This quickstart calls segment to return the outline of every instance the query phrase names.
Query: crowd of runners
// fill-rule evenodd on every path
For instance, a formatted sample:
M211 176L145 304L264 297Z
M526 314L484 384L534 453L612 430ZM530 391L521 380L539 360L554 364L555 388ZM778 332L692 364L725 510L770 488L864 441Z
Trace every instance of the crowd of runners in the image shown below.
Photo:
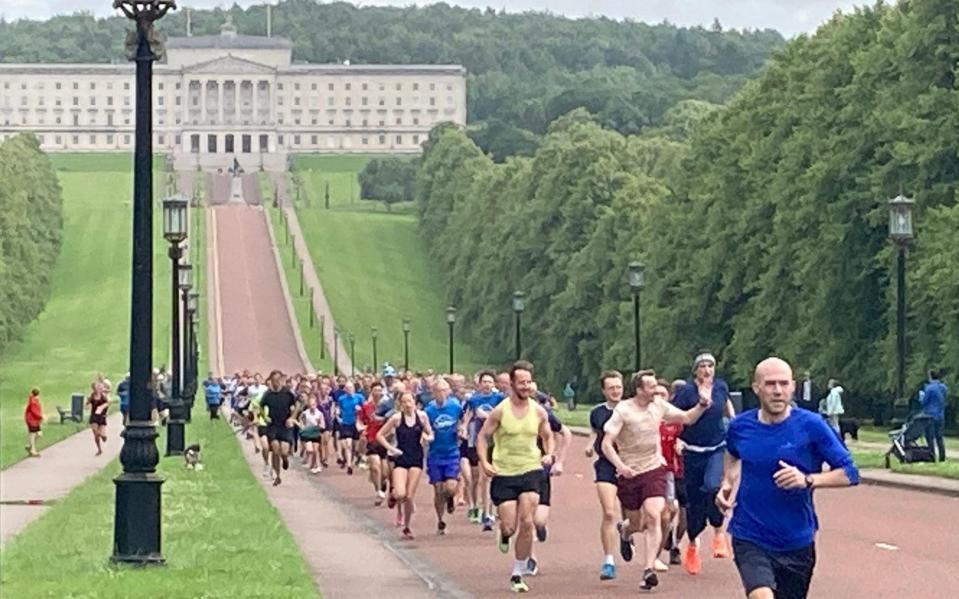
M736 415L726 383L715 377L716 359L706 351L694 357L691 379L668 382L647 369L626 377L612 369L599 375L604 400L588 414L592 436L586 450L594 465L603 559L598 571L600 581L616 579L616 552L624 562L641 561L643 591L659 586L659 574L675 564L694 576L703 569L701 542L708 528L713 558L734 558L749 599L806 598L815 562L816 517L811 497L815 488L858 484L858 470L837 435L818 414L795 407L793 374L787 362L771 357L757 365L753 385L761 407ZM555 399L537 388L532 364L518 360L504 373L485 369L474 376L400 373L387 364L381 373L356 376L243 372L224 379L209 378L205 385L212 418L220 402L231 407L231 421L263 458L263 476L279 486L293 456L314 476L328 469L369 478L372 503L395 511L395 524L404 538L414 539L415 498L424 475L432 488L436 534L444 535L458 507L465 507L467 520L494 536L499 551L514 554L508 587L515 592L528 592L527 578L540 570L533 542L547 543L553 477L561 476L573 434L555 414Z

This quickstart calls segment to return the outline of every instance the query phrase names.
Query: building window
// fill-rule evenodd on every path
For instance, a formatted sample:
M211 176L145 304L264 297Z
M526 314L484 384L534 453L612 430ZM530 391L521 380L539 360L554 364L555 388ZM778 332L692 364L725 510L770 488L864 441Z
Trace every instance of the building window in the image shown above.
M79 114L73 114L73 126L79 126Z
M61 117L58 116L57 118L56 116L55 123L58 125L62 124L61 123Z
M300 104L300 97L295 97L294 100L294 104L295 106L299 106Z
M124 90L128 90L130 89L130 85L129 82L125 82L124 85Z
M419 89L419 84L418 82L414 82L412 85L413 92L414 91L418 91Z
M452 91L453 87L453 85L451 84L447 84L446 89L447 87L447 91Z
M90 145L96 145L96 135L90 135L89 137L89 141Z
M381 97L380 97L378 101L379 106L384 106L385 104L385 98Z
M62 143L62 137L60 136L56 136L55 139L55 144L57 145L61 145Z
M301 119L297 117L295 118L294 119L294 124L296 125L300 125L301 123Z
M367 127L368 125L368 121L367 119L363 119L362 121L362 125L363 127Z
M397 135L396 138L396 144L398 145L402 145L403 141L402 135Z
M181 142L181 136L180 134L176 134L174 139L175 141L174 142L176 146L180 146Z
M78 90L79 88L79 83L77 82L73 82L73 88L74 90Z
M402 84L400 83L396 83L396 89L397 91L401 91L402 89Z
M401 106L402 104L402 98L400 97L396 97L396 104L397 106Z
M311 120L311 124L313 125L317 125L317 118L315 117L314 116Z
M381 146L386 144L386 136L384 135L380 135L378 138L378 142Z
M364 97L361 98L361 103L364 107L365 106L368 104L368 98L364 96Z
M90 96L89 100L89 104L92 106L96 104L95 96Z
M379 126L381 127L385 126L385 121L384 119L380 119L379 122Z
M60 90L61 88L61 84L60 82L56 82L55 84L55 88L56 90Z
M277 85L277 89L280 91L282 91L284 88L284 84L282 83L278 83Z
M90 82L90 90L94 90L96 89L96 85L95 82Z
M107 99L107 104L108 106L112 106L113 104L113 99L115 99L111 96L108 96Z
M367 83L363 83L362 85L362 89L363 91L367 91L368 89L368 85Z
M345 89L346 91L350 91L351 89L351 83L347 82L345 85Z
M347 106L350 106L351 104L351 97L346 97L345 102Z
M435 106L436 104L436 98L434 97L430 97L429 102L430 106Z
M317 91L317 85L316 83L312 83L311 86L311 90L315 91L316 89Z
M413 143L417 145L419 144L419 135L413 135Z
M381 82L378 85L378 90L380 91L384 91L385 89L385 83Z
M277 105L281 106L284 104L283 99L283 97L277 97Z
M111 133L106 136L106 142L109 146L114 144L114 137Z
M434 91L435 89L435 83L430 83L429 85L429 89L430 91Z
M162 134L161 133L158 137L158 144L162 146L163 145L165 144L165 136Z
M279 136L278 134L277 142L280 146L284 145L284 135L280 134Z
M402 117L397 117L396 120L396 125L401 125L402 123Z
M447 104L449 105L453 105L454 103L454 99L452 95L448 96L447 97Z
M328 86L328 90L330 91L334 91L335 87L333 83L329 83Z
M181 88L181 84L180 82L176 82L175 85L175 90L180 90Z
M158 89L162 91L164 89L164 85L161 81L159 84L158 82Z
M332 126L333 124L334 126L334 119L330 118L328 121L328 125Z
M164 104L164 97L162 96L161 95L158 99L158 104L159 106L163 106Z
M75 96L72 98L74 107L79 105L79 98L76 96Z
M316 145L318 144L318 136L316 135L312 135L311 138L311 145L315 146Z
M180 106L181 104L181 98L180 96L176 96L175 99L175 106Z
M351 121L350 119L346 119L345 121L345 125L346 127L350 127L351 125Z
M413 123L413 125L419 125L419 118L417 117L413 117L412 121Z
M295 91L299 91L300 89L300 85L299 83L295 83L294 85L294 89Z
M123 144L125 145L129 145L131 140L131 136L127 134L126 133L123 137Z
M362 145L368 145L369 141L367 137L366 138L365 136L361 138L361 141Z
M329 97L327 101L327 105L329 106L333 106L334 104L334 99L333 97Z

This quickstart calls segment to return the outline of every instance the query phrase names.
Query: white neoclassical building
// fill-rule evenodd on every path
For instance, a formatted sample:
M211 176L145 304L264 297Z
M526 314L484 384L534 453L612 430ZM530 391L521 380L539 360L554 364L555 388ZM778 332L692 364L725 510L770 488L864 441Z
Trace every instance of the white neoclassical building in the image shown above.
M284 167L288 153L363 153L418 152L431 127L440 122L466 123L466 71L459 65L370 65L293 63L291 41L282 38L240 35L229 21L219 35L178 37L167 40L165 61L154 66L153 115L155 151L171 154L178 168L215 167L231 164L234 158L247 168L262 165L269 169ZM88 152L133 151L135 101L133 64L0 64L0 139L26 130L37 134L45 151Z

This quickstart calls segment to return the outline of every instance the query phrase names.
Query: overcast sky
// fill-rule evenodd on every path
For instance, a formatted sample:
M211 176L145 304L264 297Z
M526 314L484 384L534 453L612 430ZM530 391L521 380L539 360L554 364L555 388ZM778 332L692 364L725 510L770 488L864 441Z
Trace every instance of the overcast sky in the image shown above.
M813 31L837 10L849 11L853 6L873 2L861 0L447 0L448 3L468 7L484 8L488 6L513 12L528 10L546 10L574 17L593 15L604 15L616 18L628 17L637 20L655 23L667 19L673 23L685 25L709 25L717 16L725 27L774 28L789 36L799 33ZM112 0L0 0L0 13L10 20L21 18L45 18L57 14L68 14L78 11L91 11L98 16L113 15ZM177 5L207 8L218 6L229 7L234 1L210 0L180 0ZM399 6L430 3L410 0L366 0L353 2L359 4L390 5ZM239 5L263 4L263 0L236 0Z

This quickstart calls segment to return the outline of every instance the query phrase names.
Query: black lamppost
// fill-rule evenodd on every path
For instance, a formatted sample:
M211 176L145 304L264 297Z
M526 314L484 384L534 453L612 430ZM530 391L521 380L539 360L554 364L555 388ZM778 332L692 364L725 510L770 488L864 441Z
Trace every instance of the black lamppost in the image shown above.
M151 420L152 398L151 382L152 372L153 233L152 124L152 64L163 52L162 43L154 31L153 23L176 7L175 0L114 0L114 7L136 23L135 43L127 46L130 59L136 61L136 101L133 202L130 360L130 408L128 421L122 434L124 441L119 457L124 470L116 479L113 561L141 564L164 563L161 548L161 488L163 481L156 473L159 454L156 444L157 431Z
M373 367L375 373L378 369L377 338L378 334L376 327L371 327L372 354L373 360Z
M334 328L333 351L333 363L334 377L339 375L338 361L339 349L339 332L338 328Z
M184 424L181 391L182 370L180 328L181 328L180 305L178 291L183 276L189 277L190 269L180 270L180 261L183 255L181 244L187 237L187 217L188 201L181 197L171 197L163 201L163 215L164 237L170 244L168 255L172 263L171 306L172 310L171 325L171 340L172 348L170 414L167 423L167 439L166 456L182 455L185 445Z
M446 319L448 324L449 336L449 372L451 375L454 371L454 326L456 318L456 308L453 306L448 306L446 313Z
M641 366L640 302L640 292L644 286L645 280L645 266L639 262L634 261L629 263L628 268L628 281L633 297L634 323L634 343L635 353L634 366L635 372L639 370Z
M348 334L348 339L350 347L351 374L351 377L355 375L355 339L354 335L351 330Z
M198 293L194 291L188 294L186 305L185 339L186 353L184 372L183 394L189 401L188 405L191 409L197 391L198 347L196 325L196 319L198 311Z
M521 316L525 308L525 300L523 292L518 290L513 292L512 303L512 307L515 317L515 360L520 360L522 356L521 327Z
M181 310L184 317L182 321L183 357L181 361L182 367L182 373L178 375L180 387L180 402L176 404L171 404L170 411L171 420L176 416L189 424L192 420L192 409L194 400L192 396L185 392L188 375L189 361L186 353L190 348L189 298L192 288L192 265L186 262L179 265L179 282Z
M889 202L889 237L897 249L897 314L896 343L897 353L896 384L896 395L894 399L894 406L908 405L908 400L905 395L905 366L907 346L905 329L906 321L906 256L909 244L914 237L912 217L912 211L915 203L912 199L904 197L901 193Z
M411 329L411 323L409 319L403 319L402 324L403 331L404 337L404 371L409 371L409 337Z

